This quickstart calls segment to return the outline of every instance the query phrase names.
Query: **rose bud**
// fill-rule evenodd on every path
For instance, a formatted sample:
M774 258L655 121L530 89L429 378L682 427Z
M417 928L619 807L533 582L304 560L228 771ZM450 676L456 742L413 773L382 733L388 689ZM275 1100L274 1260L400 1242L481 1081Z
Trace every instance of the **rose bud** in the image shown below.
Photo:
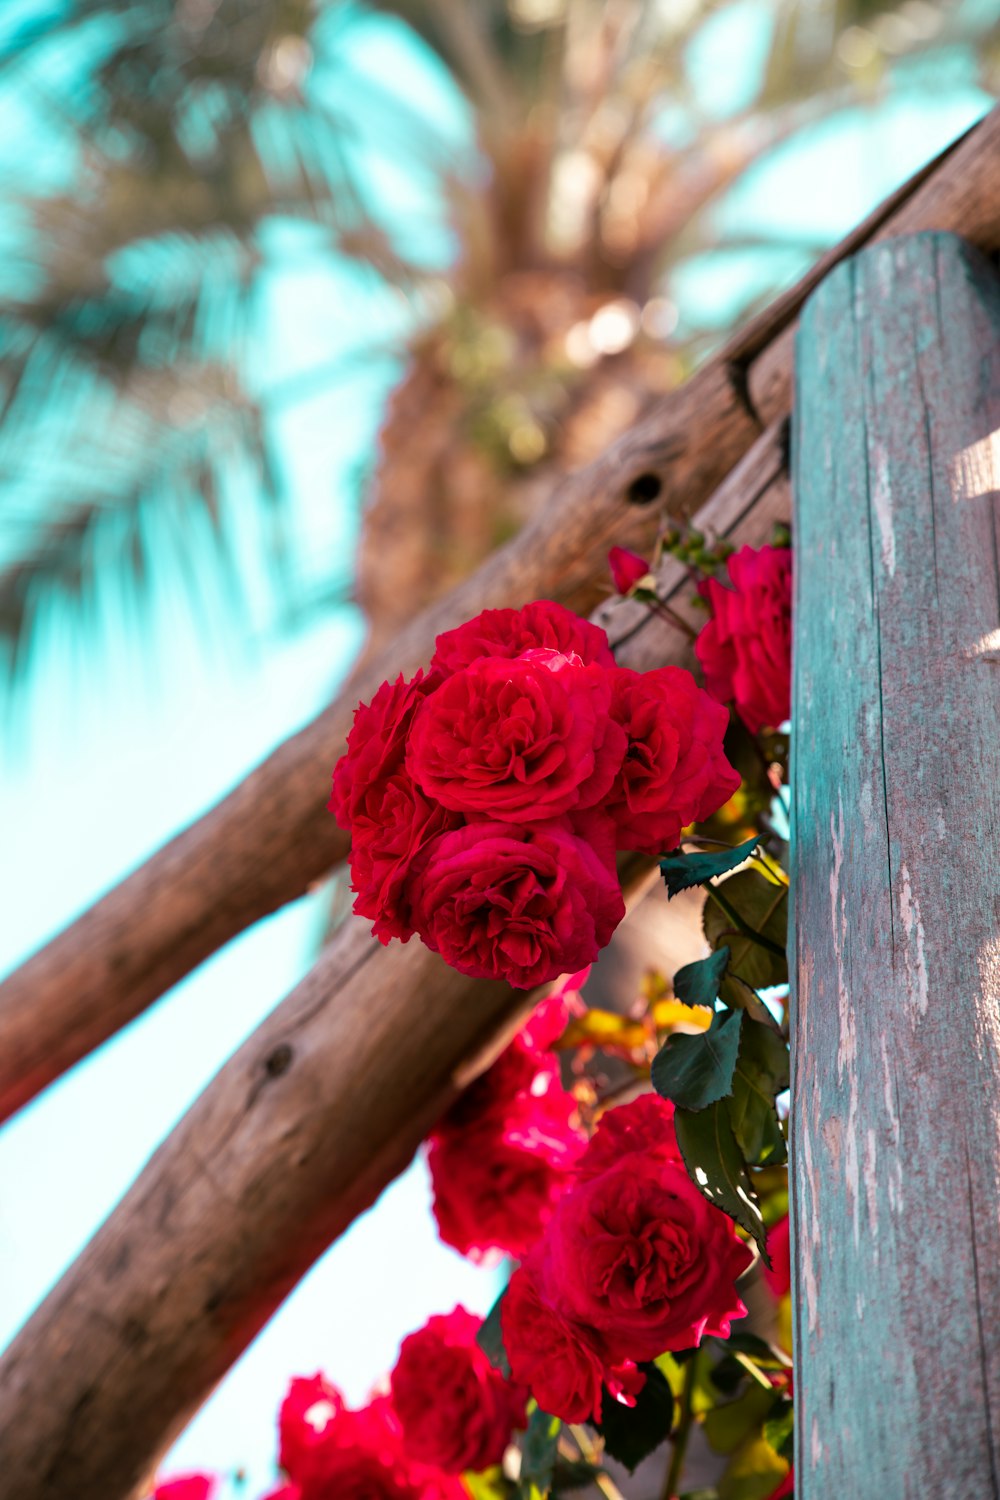
M649 564L639 555L626 549L616 546L609 551L608 562L614 587L620 595L626 596L645 579L649 578L652 587L652 579Z

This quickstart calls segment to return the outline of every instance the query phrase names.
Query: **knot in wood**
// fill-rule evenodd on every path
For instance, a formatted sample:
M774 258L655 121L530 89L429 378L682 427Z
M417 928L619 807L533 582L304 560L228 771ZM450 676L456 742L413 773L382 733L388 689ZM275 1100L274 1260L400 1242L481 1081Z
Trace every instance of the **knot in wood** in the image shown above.
M630 504L639 505L647 505L653 502L660 496L662 489L662 482L659 476L652 472L645 472L633 478L626 490L626 499Z
M265 1064L265 1070L269 1077L279 1077L287 1071L292 1061L293 1051L289 1044L283 1043L276 1047L267 1058Z

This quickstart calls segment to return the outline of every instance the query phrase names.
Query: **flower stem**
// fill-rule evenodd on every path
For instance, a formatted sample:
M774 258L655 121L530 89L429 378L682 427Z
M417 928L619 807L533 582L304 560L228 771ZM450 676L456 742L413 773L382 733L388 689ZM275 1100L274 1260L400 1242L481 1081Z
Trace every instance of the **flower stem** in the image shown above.
M658 598L654 604L650 603L649 607L668 623L672 625L686 635L689 640L694 641L699 633L682 617L678 614L664 601Z
M569 1430L583 1459L599 1470L593 1477L594 1486L605 1496L605 1500L624 1500L622 1494L609 1475L599 1469L597 1452L582 1426L571 1423Z
M673 1441L673 1449L660 1500L675 1500L679 1487L693 1420L692 1400L696 1376L697 1355L692 1355L685 1367L684 1381L681 1394L681 1414L676 1436Z

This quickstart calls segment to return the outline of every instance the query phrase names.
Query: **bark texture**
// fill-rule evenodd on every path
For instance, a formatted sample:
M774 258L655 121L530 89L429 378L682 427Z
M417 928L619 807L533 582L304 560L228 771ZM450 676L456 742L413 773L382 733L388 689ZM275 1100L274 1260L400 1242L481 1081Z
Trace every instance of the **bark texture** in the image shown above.
M8 1116L250 924L304 893L346 855L347 840L323 809L329 772L341 751L358 697L367 697L384 677L413 670L430 656L434 635L485 608L521 603L535 596L558 598L582 612L595 607L606 579L606 550L615 543L641 550L650 547L664 509L675 517L690 517L750 449L766 423L788 414L792 369L791 328L804 299L825 271L864 238L922 227L964 230L985 251L1000 248L1000 110L995 110L966 138L905 188L783 298L594 463L562 480L537 518L454 592L422 613L334 704L259 766L232 793L94 905L0 985L0 1119Z
M971 1500L1000 1496L1000 1341L1000 960L996 898L1000 842L1000 570L997 549L1000 473L1000 279L981 255L954 235L925 234L874 247L834 271L806 308L799 337L795 442L796 636L793 722L795 964L793 1084L797 1442L794 1492L803 1500L909 1500L917 1494Z

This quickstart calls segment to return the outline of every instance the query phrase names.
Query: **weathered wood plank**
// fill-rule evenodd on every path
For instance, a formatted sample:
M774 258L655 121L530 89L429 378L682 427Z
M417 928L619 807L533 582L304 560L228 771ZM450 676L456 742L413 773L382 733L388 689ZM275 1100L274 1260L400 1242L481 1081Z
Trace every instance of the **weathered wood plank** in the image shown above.
M918 1496L974 1500L1000 1496L1000 953L997 892L1000 857L1000 695L996 476L987 461L1000 439L1000 281L985 259L953 235L929 234L878 244L836 269L806 306L799 337L794 459L796 566L793 859L795 971L792 1121L797 1258L797 1496L802 1500L913 1500Z

